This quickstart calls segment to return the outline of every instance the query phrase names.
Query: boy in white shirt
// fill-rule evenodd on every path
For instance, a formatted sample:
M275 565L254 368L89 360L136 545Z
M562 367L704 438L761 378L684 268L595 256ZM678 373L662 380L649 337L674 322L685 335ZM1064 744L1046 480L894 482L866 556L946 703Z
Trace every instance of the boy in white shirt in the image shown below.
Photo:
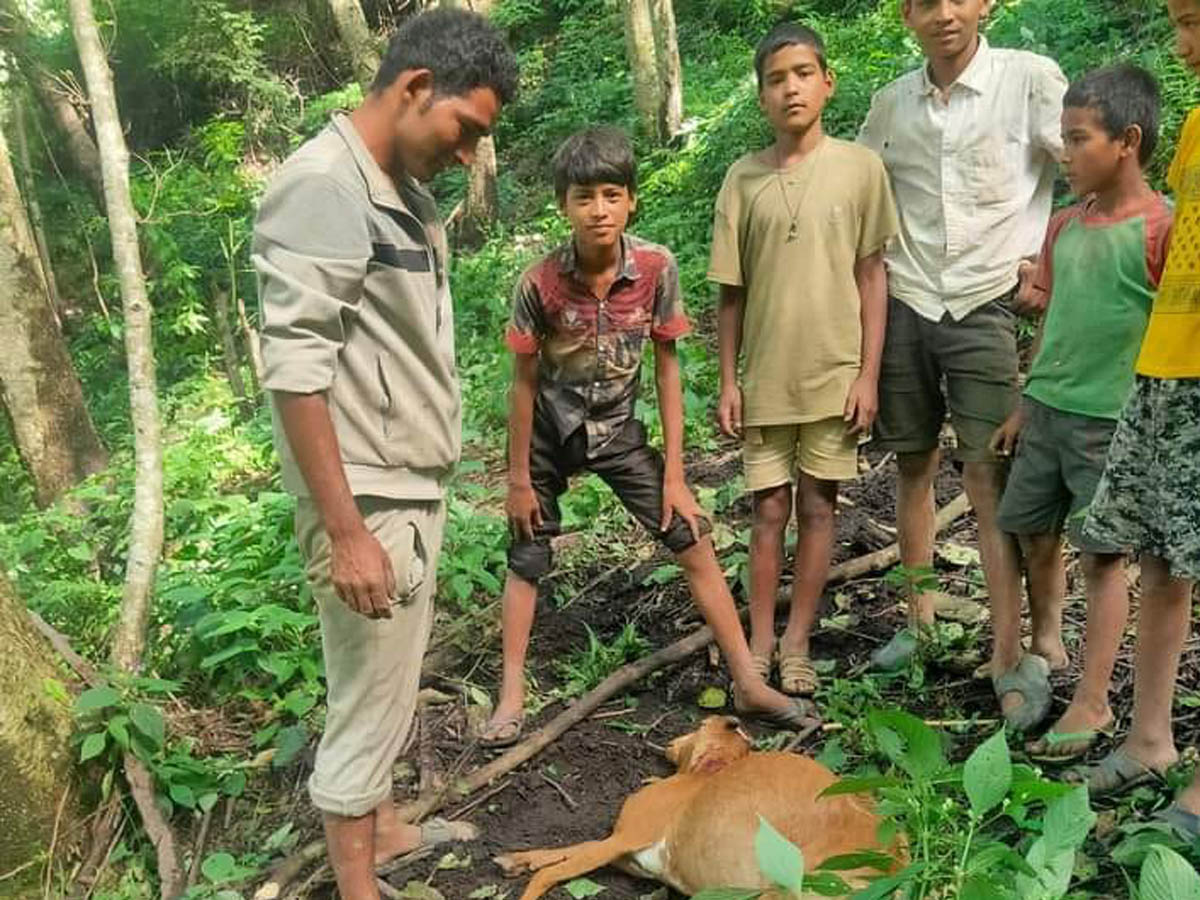
M930 566L934 541L934 481L939 465L939 435L948 410L954 427L965 488L976 513L983 569L991 600L994 636L991 672L1004 715L1013 726L1028 730L1044 718L1050 706L1049 671L1067 660L1051 609L1034 609L1033 653L1023 655L1020 640L1021 581L1018 545L996 526L996 513L1007 466L990 448L990 437L1018 404L1018 366L1013 299L1020 274L1038 251L1048 222L1061 143L1060 120L1067 82L1055 62L1029 52L990 48L979 27L992 9L992 0L903 0L902 15L924 50L927 63L877 92L859 140L880 154L891 178L901 222L900 238L888 250L890 309L880 383L880 409L875 431L878 444L897 453L900 475L897 510L902 561L906 567ZM933 622L933 595L912 598L909 625L875 655L877 668L901 668L915 651L923 628Z

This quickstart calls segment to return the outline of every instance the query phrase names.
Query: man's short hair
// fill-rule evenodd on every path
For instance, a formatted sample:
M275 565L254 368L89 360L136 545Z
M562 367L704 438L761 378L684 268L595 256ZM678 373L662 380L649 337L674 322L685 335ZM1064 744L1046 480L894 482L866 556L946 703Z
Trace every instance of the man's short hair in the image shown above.
M615 184L624 186L632 195L637 191L637 165L632 143L625 131L615 127L601 126L586 129L574 134L563 142L556 152L553 161L554 188L557 197L561 202L571 185Z
M516 59L501 33L481 15L463 9L440 8L417 15L405 22L392 37L371 88L372 92L382 92L392 85L403 71L425 68L432 72L435 94L445 96L462 96L477 88L491 88L503 105L509 102L516 96L519 77Z
M812 48L824 73L828 69L825 43L820 35L810 27L795 22L782 22L774 27L766 36L762 38L757 46L754 63L758 86L762 88L767 62L772 55L788 46L806 46Z
M1091 71L1070 85L1064 99L1064 107L1093 109L1098 113L1106 131L1113 140L1120 137L1129 126L1139 125L1142 133L1139 161L1143 166L1151 159L1159 139L1161 111L1161 98L1159 86L1154 76L1144 69L1133 64L1119 64Z

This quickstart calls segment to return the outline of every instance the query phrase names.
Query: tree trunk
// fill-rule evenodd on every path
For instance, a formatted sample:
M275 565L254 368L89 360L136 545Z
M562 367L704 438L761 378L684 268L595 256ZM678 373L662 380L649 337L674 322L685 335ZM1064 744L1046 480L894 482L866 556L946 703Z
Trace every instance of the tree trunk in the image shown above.
M498 220L499 208L497 181L497 162L494 138L489 135L480 139L476 151L476 155L468 173L468 187L459 234L459 243L467 247L476 248L483 244L488 233Z
M129 185L129 154L121 128L112 76L95 20L91 0L68 0L71 23L90 98L104 178L104 191L114 262L121 288L132 423L134 431L135 489L125 581L120 616L110 656L116 670L136 673L141 666L155 576L163 545L163 469L160 414L158 405L151 316ZM155 849L162 897L171 900L181 894L184 886L173 835L156 804L145 768L130 752L125 754L124 764L127 780Z
M61 848L65 836L76 831L78 808L73 799L71 738L74 726L70 704L52 696L45 685L64 679L54 661L54 650L33 628L24 607L6 578L0 573L0 824L0 874L10 872L47 850L55 838L55 824L58 819L58 844ZM0 893L9 896L41 895L41 888L23 894L21 882L0 884ZM34 884L41 873L39 866L29 868Z
M228 293L222 289L218 289L213 292L217 327L222 343L222 354L223 366L232 391L239 405L244 405L247 399L246 387L241 375L239 356L231 322L231 313Z
M641 129L646 135L657 139L660 134L660 118L659 79L653 18L649 0L624 0L625 43L633 84L635 105Z
M106 467L107 456L85 406L80 383L45 294L32 234L20 197L4 136L0 131L0 297L0 334L5 335L5 350L0 355L0 392L10 419L18 451L34 483L37 502L46 506L83 478Z
M364 93L369 90L380 64L380 57L375 43L370 31L359 0L327 0L340 38L349 54L355 75Z
M14 107L14 126L17 143L20 171L19 190L23 191L29 215L30 226L38 254L43 284L57 323L61 330L61 301L45 235L44 222L36 193L29 143L24 98L19 98Z
M656 56L658 68L660 110L659 115L659 138L667 142L681 132L683 113L683 78L678 46L676 23L672 0L651 0L655 37Z

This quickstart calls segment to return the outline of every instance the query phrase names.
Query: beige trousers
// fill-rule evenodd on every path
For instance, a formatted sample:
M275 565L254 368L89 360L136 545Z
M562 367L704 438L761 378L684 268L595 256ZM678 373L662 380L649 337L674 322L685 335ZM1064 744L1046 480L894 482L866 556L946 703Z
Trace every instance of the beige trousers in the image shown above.
M350 609L335 593L330 577L330 543L314 503L305 497L298 500L296 531L310 586L319 610L327 686L327 710L325 726L308 786L313 805L324 812L350 817L364 816L391 795L393 764L405 745L414 715L422 662L432 624L437 563L446 515L441 501L409 501L359 496L356 501L368 528L390 556L398 585L390 619L370 619Z

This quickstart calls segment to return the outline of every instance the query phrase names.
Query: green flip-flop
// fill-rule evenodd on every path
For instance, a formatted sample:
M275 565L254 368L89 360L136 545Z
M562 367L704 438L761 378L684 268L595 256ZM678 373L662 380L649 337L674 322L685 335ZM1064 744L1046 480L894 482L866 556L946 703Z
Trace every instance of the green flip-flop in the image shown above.
M1101 728L1070 732L1057 732L1052 729L1039 738L1026 744L1026 752L1031 760L1048 764L1062 764L1077 761L1088 753L1100 737L1112 737L1116 731L1111 720L1108 725Z
M999 702L1009 693L1019 693L1024 700L1021 704L1004 714L1008 725L1020 731L1030 731L1044 720L1051 707L1052 695L1049 679L1050 669L1047 660L1035 654L1025 654L1014 669L998 677L993 677L994 692Z

